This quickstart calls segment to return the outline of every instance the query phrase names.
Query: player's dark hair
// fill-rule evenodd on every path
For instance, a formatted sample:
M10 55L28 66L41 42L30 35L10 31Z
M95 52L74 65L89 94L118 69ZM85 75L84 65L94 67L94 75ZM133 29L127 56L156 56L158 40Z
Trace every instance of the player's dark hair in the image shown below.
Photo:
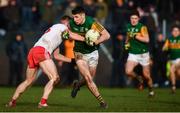
M178 28L180 31L180 26L176 25L173 25L171 28L171 32L174 28Z
M62 16L60 20L70 20L71 18L71 17L67 15L63 15L65 16Z
M133 10L130 14L130 16L135 15L139 17L140 17L139 12L137 10Z
M75 15L76 14L85 13L85 11L83 7L79 6L76 7L72 10L72 14Z

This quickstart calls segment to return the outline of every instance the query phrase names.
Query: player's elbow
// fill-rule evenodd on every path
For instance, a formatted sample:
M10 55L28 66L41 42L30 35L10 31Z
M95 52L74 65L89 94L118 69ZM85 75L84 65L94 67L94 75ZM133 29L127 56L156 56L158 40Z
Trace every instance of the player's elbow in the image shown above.
M145 42L148 43L149 43L149 38L146 38Z
M104 35L105 40L111 39L110 38L110 34L107 32L105 32Z
M57 54L53 54L54 58L54 59L58 60L59 59L59 55Z
M143 37L142 41L146 43L149 43L149 37Z
M110 35L107 31L107 39L106 37L107 40L110 39Z
M103 36L104 40L108 40L110 37L110 35L108 31L104 29L101 33L102 33L102 38Z

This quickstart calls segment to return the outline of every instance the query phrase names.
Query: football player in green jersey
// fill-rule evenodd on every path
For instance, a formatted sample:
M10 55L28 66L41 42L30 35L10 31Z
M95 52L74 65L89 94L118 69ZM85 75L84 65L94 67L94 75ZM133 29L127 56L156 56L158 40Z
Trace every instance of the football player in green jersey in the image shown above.
M103 108L107 108L107 104L104 100L99 92L97 87L93 79L96 73L96 69L98 62L99 55L98 52L99 44L110 38L110 34L108 32L102 25L95 21L92 17L86 16L85 12L83 8L79 6L78 6L72 10L72 13L73 19L70 20L69 25L71 31L78 34L82 36L85 36L86 32L91 29L93 29L99 32L100 33L100 37L94 42L90 44L89 41L84 42L80 41L75 41L75 45L74 50L76 63L81 74L83 78L82 80L74 82L73 89L71 93L71 95L74 99L76 97L77 93L80 89L80 87L86 84L88 88L91 92L96 98L99 102L101 107Z
M144 77L145 78L147 82L149 90L149 95L150 97L154 96L154 92L152 88L153 86L152 79L150 73L150 58L148 50L149 37L147 27L141 23L139 22L140 16L139 18L139 14L137 11L133 11L130 16L130 22L127 26L127 38L126 42L128 49L129 52L127 61L125 69L127 75L130 77L134 78L138 80L140 84L139 85L139 89L142 90L143 88L143 78ZM142 66L143 70L143 76L138 76L136 74L133 70L139 64Z
M163 47L163 50L168 50L170 55L170 80L172 85L171 89L173 94L174 92L175 94L176 88L176 78L179 77L180 77L180 28L177 26L173 26L172 29L172 33L171 31L172 36L170 38L166 39L166 41Z

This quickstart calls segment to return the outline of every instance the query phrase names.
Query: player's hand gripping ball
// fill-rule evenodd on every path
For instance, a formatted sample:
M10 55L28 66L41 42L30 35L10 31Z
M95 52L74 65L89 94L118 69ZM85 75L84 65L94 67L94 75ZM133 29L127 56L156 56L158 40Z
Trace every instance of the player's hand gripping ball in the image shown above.
M129 50L130 47L130 43L126 43L125 46L125 50Z
M135 38L136 34L137 33L131 32L129 34L130 39L131 38Z
M89 29L85 35L85 40L86 44L90 46L94 46L95 44L94 43L97 39L98 41L98 39L100 36L99 32L93 29L90 29L90 31Z

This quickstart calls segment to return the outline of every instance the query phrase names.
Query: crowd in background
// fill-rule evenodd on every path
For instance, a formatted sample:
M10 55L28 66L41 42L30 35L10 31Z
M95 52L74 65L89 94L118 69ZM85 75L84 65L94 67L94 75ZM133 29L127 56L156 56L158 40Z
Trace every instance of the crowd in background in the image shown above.
M141 22L147 26L150 37L150 41L149 45L152 62L152 76L154 81L154 85L166 86L168 80L167 75L166 64L168 60L167 53L163 52L162 49L165 39L170 33L169 27L175 24L180 25L180 10L179 6L180 2L179 0L122 0L0 0L0 38L7 40L6 35L12 33L12 32L17 34L16 37L20 35L25 34L29 32L34 32L38 31L42 32L55 23L59 22L60 16L67 15L71 16L71 11L76 5L81 5L85 8L87 15L94 17L98 21L106 27L109 31L111 35L111 39L106 45L112 55L114 60L112 69L112 73L110 81L110 86L124 86L128 84L128 81L125 76L124 67L127 57L127 52L124 48L124 44L126 33L124 28L129 21L129 15L132 10L137 9L141 17ZM7 47L7 55L10 60L11 69L10 74L11 76L8 84L12 84L12 79L14 74L17 74L17 78L18 84L22 79L22 68L17 72L13 70L13 64L12 63L17 61L21 61L20 67L22 67L25 58L27 53L27 46L22 38L20 41L14 40ZM165 37L162 33L162 25L164 19L167 24L167 36ZM15 61L11 61L13 55L9 55L14 53L14 57L17 57ZM70 78L65 81L68 85L72 82L72 79L69 83ZM140 74L140 68L142 67L137 67L136 71ZM16 53L11 52L14 50ZM16 64L14 67L18 67ZM18 54L17 49L19 52Z

